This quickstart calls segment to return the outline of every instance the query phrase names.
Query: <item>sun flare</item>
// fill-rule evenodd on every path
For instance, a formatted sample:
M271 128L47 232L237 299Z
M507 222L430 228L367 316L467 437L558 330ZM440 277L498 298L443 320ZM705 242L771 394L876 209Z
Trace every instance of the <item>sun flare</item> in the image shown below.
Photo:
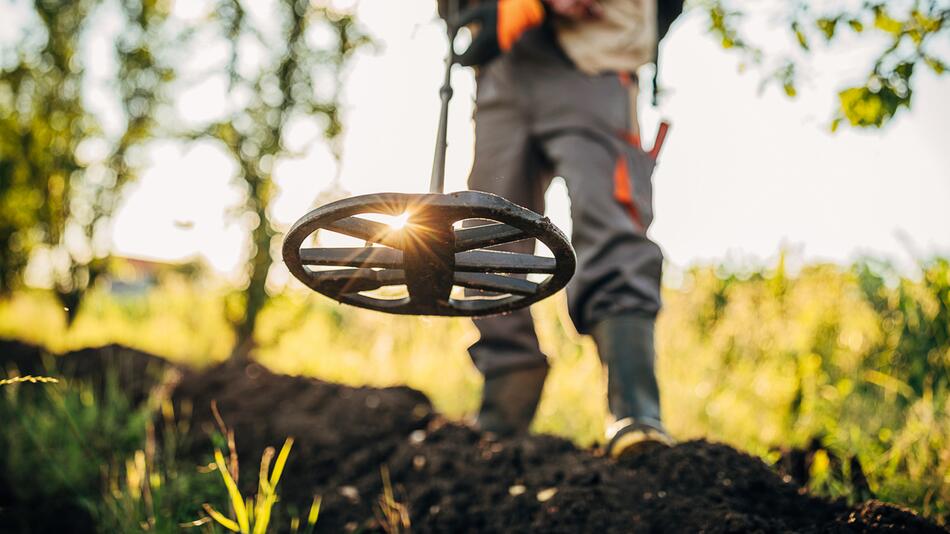
M411 214L407 211L399 215L393 217L385 223L390 227L391 230L396 231L402 230L406 226L408 222Z

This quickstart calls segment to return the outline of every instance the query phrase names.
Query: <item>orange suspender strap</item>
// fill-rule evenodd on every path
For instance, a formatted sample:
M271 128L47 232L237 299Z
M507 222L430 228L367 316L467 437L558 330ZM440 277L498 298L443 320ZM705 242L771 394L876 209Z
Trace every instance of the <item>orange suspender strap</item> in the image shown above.
M498 4L497 33L499 48L503 51L508 52L524 32L533 27L538 26L543 22L545 14L541 0L500 0Z
M648 154L653 160L657 160L664 144L671 126L667 121L662 121L659 126L656 137L651 150ZM620 138L630 145L640 148L642 146L639 135L625 131L620 131L618 134Z
M650 153L651 159L657 160L660 152L665 142L671 124L665 120L660 123L654 143Z

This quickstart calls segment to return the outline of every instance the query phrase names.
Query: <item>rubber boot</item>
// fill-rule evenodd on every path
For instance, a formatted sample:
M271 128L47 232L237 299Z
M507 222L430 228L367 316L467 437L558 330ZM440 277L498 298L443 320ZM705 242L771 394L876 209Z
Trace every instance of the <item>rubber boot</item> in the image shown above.
M607 451L613 458L641 453L651 449L671 445L672 441L661 423L659 392L655 374L654 318L627 314L608 318L595 325L592 332L601 360L607 369L608 381L608 404L615 421L608 429L608 442Z
M548 365L524 369L520 369L497 375L486 377L482 397L482 402L476 423L481 430L492 433L500 437L508 437L527 432L537 409L546 376L548 372Z

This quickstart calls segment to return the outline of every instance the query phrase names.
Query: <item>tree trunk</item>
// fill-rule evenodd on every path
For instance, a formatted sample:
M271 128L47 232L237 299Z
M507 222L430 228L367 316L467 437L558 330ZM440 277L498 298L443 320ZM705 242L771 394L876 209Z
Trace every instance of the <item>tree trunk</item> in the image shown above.
M249 262L248 285L245 291L245 308L241 319L235 324L236 342L230 358L248 360L255 346L254 332L258 315L267 301L266 282L272 260L270 253L271 241L276 234L268 221L267 208L270 202L270 178L254 174L247 176L247 182L251 187L247 202L248 211L253 211L258 217L259 223L252 233L252 256ZM245 165L246 170L251 166Z

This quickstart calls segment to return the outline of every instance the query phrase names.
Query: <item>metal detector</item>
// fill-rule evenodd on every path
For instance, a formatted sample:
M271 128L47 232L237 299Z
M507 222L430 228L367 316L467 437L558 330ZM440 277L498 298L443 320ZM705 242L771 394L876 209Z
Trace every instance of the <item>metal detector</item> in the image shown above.
M509 312L536 303L564 287L575 272L576 258L568 238L547 218L494 194L472 191L443 194L444 185L449 103L452 97L451 73L455 58L452 44L458 29L453 23L448 24L449 50L441 92L441 110L429 194L380 193L351 197L318 207L298 220L288 232L283 245L283 260L292 274L311 289L346 304L394 314L444 316L483 316ZM321 230L338 233L365 241L365 246L344 248L327 247L301 248L308 237ZM529 239L541 241L554 257L491 250L495 246ZM393 223L380 222L378 215L388 216ZM449 13L454 15L456 0L452 0Z

